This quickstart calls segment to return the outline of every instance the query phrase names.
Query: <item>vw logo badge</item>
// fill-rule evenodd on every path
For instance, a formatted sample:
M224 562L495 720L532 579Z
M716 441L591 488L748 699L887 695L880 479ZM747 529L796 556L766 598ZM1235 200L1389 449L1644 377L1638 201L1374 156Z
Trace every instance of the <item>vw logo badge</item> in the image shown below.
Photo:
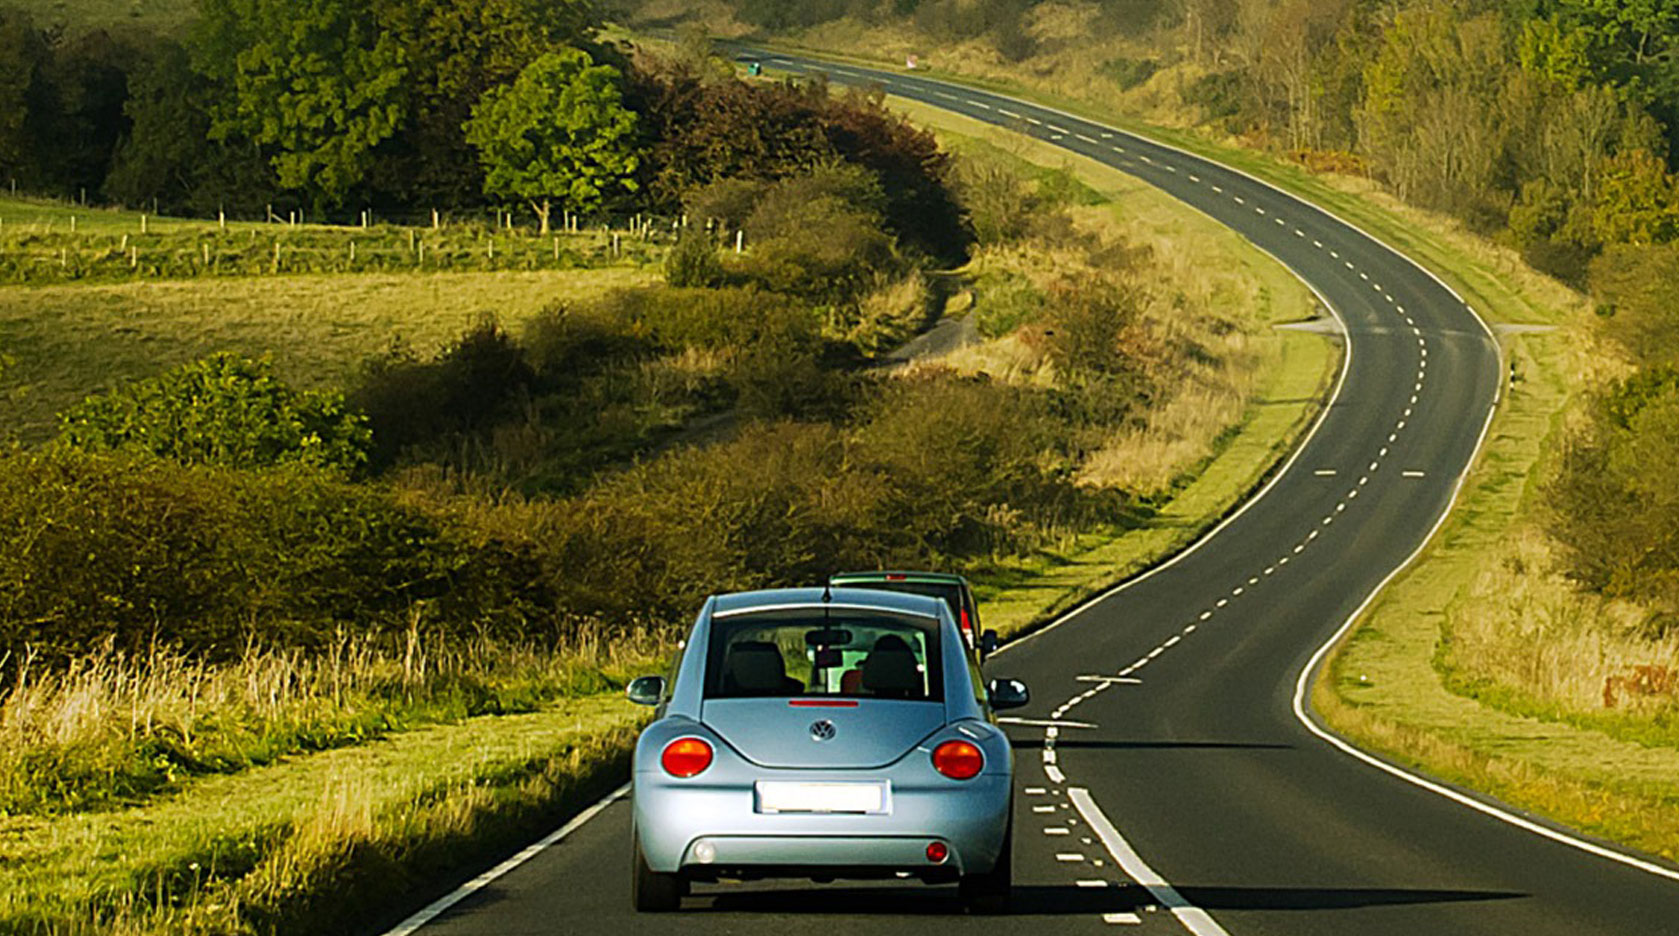
M827 741L833 739L836 734L836 729L833 723L827 720L820 720L812 724L809 729L812 739L819 742Z

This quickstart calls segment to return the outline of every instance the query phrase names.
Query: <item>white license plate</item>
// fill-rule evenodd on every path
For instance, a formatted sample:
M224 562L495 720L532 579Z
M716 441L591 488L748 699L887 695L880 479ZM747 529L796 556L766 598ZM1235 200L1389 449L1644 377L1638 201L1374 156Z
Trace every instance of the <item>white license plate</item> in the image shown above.
M757 813L830 813L877 814L890 812L890 792L887 782L824 782L758 781L755 786Z

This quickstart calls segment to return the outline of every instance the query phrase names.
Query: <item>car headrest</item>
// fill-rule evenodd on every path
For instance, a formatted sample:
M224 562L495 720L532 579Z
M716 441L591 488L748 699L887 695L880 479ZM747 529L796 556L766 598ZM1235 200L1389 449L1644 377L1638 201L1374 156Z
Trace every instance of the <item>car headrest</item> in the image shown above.
M772 643L761 641L744 641L730 646L727 664L729 679L739 691L766 693L782 691L786 680L784 663L779 649Z
M916 655L905 640L898 636L889 634L879 638L861 666L863 688L877 695L903 697L920 697L924 693L922 675L918 669Z

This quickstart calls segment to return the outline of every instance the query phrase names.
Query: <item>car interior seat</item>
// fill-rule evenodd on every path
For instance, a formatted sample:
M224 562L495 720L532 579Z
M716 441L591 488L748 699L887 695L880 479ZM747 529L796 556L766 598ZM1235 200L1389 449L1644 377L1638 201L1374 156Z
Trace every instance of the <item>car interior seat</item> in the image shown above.
M919 699L925 696L923 679L915 653L903 638L891 633L879 638L861 665L863 689L876 696L884 698Z
M726 660L725 687L726 694L742 696L763 695L793 695L802 693L805 688L801 682L786 675L783 658L775 644L763 641L742 641L731 646Z

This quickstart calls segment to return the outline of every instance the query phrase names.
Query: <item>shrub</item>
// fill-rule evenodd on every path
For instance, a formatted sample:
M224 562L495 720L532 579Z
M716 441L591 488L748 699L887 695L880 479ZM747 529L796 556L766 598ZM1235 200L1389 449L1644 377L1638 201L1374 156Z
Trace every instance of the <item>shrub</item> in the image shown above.
M1129 90L1145 83L1158 71L1159 63L1154 59L1135 59L1124 56L1117 56L1104 63L1101 67L1102 74L1114 81L1123 90Z
M371 439L363 417L347 409L338 393L295 391L275 376L270 359L253 360L224 352L90 399L60 416L62 440L84 450L132 448L189 463L243 468L297 463L349 472L366 462Z
M392 465L402 451L485 433L512 414L520 402L530 400L536 377L521 348L496 322L487 318L429 361L421 361L402 345L393 345L389 354L367 361L349 396L351 403L366 413L372 430L374 463L381 467Z
M698 228L690 228L679 239L667 256L664 264L665 280L673 287L712 287L720 285L724 277L723 266L717 255L717 247L710 233Z
M106 645L133 654L155 644L216 656L233 653L250 640L273 646L319 646L343 628L362 633L402 625L416 605L430 603L438 621L460 632L494 624L524 626L534 619L538 602L526 602L528 581L518 556L491 543L470 543L383 489L349 483L327 471L300 465L250 471L180 464L133 452L101 454L60 448L0 455L0 642L9 647L31 646L51 656L72 656Z
M1679 459L1679 372L1661 367L1617 384L1595 401L1591 426L1571 439L1548 491L1551 530L1562 544L1567 573L1583 584L1612 597L1626 597L1648 602L1670 619L1679 614L1679 500L1666 480L1666 468Z

